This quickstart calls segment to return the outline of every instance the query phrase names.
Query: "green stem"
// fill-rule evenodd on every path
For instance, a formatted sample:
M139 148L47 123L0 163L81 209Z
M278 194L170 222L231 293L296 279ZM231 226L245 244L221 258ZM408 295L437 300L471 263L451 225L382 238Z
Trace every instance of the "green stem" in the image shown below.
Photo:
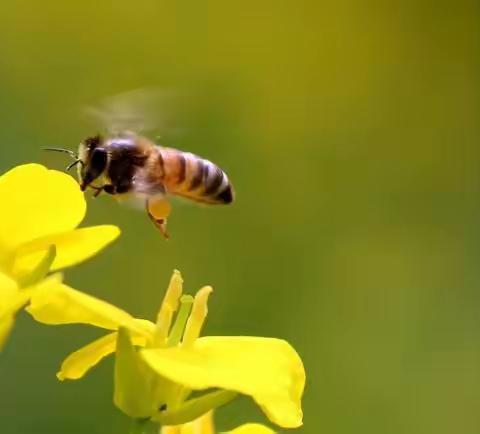
M145 434L146 432L146 428L149 421L149 419L132 419L131 429L130 430L130 434Z
M167 345L170 347L175 346L179 344L182 338L183 334L193 303L194 299L188 295L183 295L180 301L181 305L170 334L168 340Z

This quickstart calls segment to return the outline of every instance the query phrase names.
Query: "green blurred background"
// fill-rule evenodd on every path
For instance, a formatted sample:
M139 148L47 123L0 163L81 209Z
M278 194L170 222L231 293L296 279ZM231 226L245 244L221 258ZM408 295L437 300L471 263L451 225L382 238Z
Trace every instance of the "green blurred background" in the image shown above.
M181 133L160 132L163 144L189 150L218 162L229 173L238 194L233 207L213 208L178 205L170 221L171 241L165 242L142 213L123 207L107 197L90 202L87 224L114 223L124 230L120 240L97 258L65 273L69 284L112 302L138 316L153 319L172 269L179 268L191 293L207 282L215 287L206 334L278 336L289 340L303 357L309 378L304 399L305 425L298 433L461 433L480 433L480 229L480 146L480 50L479 3L474 1L196 1L90 1L75 2L19 0L0 4L0 171L33 160L63 170L65 159L40 151L47 144L74 148L82 138L98 131L81 116L82 108L129 89L155 87L180 90L184 96L178 123ZM23 313L0 360L0 417L2 434L127 433L129 421L112 406L112 360L102 364L83 381L61 384L54 375L63 357L102 332L84 327L38 327ZM227 430L246 420L266 421L246 398L217 413L219 430Z

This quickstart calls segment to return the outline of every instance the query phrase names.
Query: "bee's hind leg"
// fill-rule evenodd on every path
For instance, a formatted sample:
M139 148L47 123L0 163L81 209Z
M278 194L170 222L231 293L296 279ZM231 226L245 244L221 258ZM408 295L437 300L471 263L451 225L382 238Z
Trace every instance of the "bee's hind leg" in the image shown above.
M147 199L146 204L146 210L149 217L157 228L165 238L168 240L169 236L166 229L167 225L167 219L170 214L171 210L171 205L164 196L158 197L152 197Z
M150 219L151 219L155 226L161 233L162 235L165 239L169 239L169 235L166 228L167 226L167 219L157 219L150 214L149 215Z

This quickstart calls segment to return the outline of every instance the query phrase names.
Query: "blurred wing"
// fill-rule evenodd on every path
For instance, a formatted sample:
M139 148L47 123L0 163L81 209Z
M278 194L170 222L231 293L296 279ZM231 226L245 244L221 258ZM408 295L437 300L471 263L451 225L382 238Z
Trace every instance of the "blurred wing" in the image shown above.
M136 176L134 182L134 186L132 191L128 193L124 194L115 195L114 197L117 201L123 205L127 205L134 208L139 209L144 209L148 199L153 197L158 198L165 198L166 194L165 190L162 185L156 184L158 185L153 186L145 181L145 178L140 176Z
M176 135L180 130L174 127L174 120L178 111L178 93L164 89L152 88L140 88L105 98L95 105L86 108L84 112L87 117L92 120L110 135L118 135L126 131L130 131L142 134L160 132L163 134L167 131L171 136L173 131Z
M154 171L142 168L137 170L134 176L133 181L133 193L138 196L146 197L157 196L162 196L166 195L166 189L160 176L161 172L160 171L157 175Z

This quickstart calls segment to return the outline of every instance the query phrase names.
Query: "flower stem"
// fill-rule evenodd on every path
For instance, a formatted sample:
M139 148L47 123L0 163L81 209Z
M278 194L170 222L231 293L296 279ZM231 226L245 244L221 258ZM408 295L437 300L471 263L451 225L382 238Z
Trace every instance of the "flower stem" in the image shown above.
M131 429L130 430L130 434L146 434L146 429L149 419L132 419Z

